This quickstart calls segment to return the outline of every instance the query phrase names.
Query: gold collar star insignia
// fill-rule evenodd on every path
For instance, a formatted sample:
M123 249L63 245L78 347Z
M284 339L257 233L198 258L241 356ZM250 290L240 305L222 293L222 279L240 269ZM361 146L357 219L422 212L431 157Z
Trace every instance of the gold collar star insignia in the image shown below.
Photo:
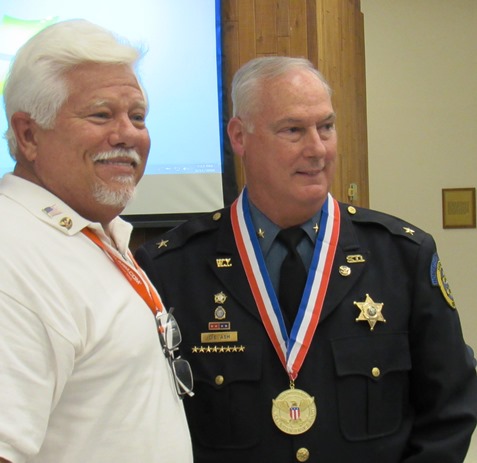
M358 307L361 312L358 318L356 318L356 321L368 321L369 325L372 332L377 322L386 322L382 314L382 309L384 304L376 302L366 293L366 298L364 302L358 302L354 301L354 305Z
M314 226L313 225L313 229L316 235L317 232L318 234L319 228L319 226L316 222Z
M169 240L164 240L163 238L160 242L156 243L157 247L160 249L164 247L167 247L169 242Z
M265 237L265 231L260 228L259 229L257 232L258 237L263 238Z
M408 227L403 227L404 232L413 236L415 232L416 231Z

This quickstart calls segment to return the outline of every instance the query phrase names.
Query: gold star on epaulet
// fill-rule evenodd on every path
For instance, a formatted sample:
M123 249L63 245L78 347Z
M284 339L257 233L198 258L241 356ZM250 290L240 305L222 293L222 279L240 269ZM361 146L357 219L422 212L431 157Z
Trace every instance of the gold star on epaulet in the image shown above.
M156 243L156 244L159 250L160 249L164 247L167 247L169 242L169 240L166 240L162 239L161 241Z
M372 298L366 293L366 298L364 302L358 302L354 301L354 305L358 307L361 312L358 318L356 318L356 321L368 321L369 325L372 332L377 322L386 322L382 314L383 303L374 302Z
M412 236L413 236L415 232L416 231L408 227L403 227L404 232L411 235Z

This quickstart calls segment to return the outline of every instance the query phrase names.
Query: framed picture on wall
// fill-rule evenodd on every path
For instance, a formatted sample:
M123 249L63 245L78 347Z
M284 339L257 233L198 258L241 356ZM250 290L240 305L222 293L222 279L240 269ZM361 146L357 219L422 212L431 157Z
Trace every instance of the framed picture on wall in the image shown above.
M448 189L442 189L443 228L476 228L476 188L450 188Z

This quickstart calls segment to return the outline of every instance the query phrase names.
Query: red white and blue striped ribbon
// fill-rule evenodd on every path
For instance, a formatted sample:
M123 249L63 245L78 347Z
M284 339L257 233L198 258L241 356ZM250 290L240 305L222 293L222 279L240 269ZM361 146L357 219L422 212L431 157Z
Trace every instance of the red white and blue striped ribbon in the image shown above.
M318 324L326 293L339 236L340 226L340 213L337 201L329 194L323 206L317 239L302 299L289 337L283 318L279 303L269 276L251 218L247 196L246 187L231 207L231 217L235 241L256 303L265 328L274 347L281 361L291 380L295 380L304 361Z

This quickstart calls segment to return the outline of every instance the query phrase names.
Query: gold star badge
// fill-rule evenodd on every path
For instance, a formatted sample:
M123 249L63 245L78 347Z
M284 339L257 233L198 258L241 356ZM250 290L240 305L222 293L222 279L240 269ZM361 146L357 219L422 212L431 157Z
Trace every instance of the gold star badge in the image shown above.
M316 222L314 226L313 225L313 229L316 235L317 232L318 234L319 228L319 226Z
M366 293L366 298L364 302L358 302L354 301L354 305L358 307L361 312L358 318L356 318L356 321L368 321L369 325L372 332L377 322L386 322L382 314L383 303L374 302L372 298Z
M168 247L167 246L169 242L169 240L164 240L164 239L160 241L161 242L156 243L157 247L160 249L164 247Z
M265 231L260 228L259 229L257 232L258 237L263 238L265 237Z
M415 232L416 231L408 227L403 227L404 232L413 236Z
M222 304L226 301L227 297L225 293L221 291L221 292L218 293L214 295L214 302L218 304Z

